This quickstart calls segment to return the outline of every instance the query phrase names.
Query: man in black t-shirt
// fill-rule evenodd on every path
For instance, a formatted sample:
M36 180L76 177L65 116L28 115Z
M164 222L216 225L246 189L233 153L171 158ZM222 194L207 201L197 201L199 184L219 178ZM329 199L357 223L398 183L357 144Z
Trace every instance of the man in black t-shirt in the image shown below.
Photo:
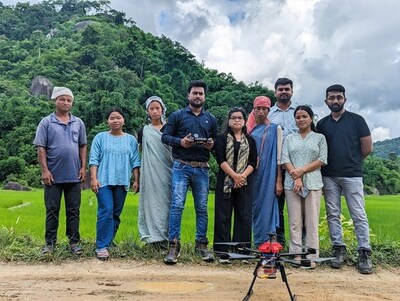
M327 218L329 227L334 259L330 262L332 268L341 268L347 255L346 246L343 240L343 234L341 220L341 195L344 195L353 222L358 243L358 270L365 275L373 272L371 257L371 250L369 236L369 227L367 215L365 209L365 202L363 193L362 160L372 152L372 141L370 131L363 117L359 115L345 110L344 105L347 100L345 96L345 88L341 85L336 84L327 88L325 102L332 113L320 120L317 125L318 130L325 136L328 144L328 165L321 167L324 185L323 190L325 201Z

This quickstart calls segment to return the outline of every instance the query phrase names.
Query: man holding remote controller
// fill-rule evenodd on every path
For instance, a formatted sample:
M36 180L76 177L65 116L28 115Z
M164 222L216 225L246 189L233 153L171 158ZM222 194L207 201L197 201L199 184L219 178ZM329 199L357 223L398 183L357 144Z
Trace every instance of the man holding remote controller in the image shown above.
M169 225L169 249L168 253L164 258L165 264L176 264L180 255L180 238L182 215L189 186L191 187L194 200L196 215L196 226L195 251L199 253L204 261L209 262L214 261L214 256L212 252L207 249L208 240L206 235L208 223L208 215L207 206L209 186L209 167L208 163L210 156L210 151L212 148L218 131L216 119L213 115L203 109L207 87L206 82L199 80L195 80L190 82L188 89L188 106L171 114L165 127L162 137L162 142L168 145L172 146L172 152L174 160L172 175L172 198L170 210Z

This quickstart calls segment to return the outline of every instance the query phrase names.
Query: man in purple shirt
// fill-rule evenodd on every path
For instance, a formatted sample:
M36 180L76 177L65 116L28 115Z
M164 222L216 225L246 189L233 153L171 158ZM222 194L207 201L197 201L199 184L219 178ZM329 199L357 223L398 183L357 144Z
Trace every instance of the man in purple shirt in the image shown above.
M79 214L81 198L81 181L85 181L86 169L86 148L87 141L84 123L78 117L74 116L70 113L73 103L74 97L70 89L63 87L54 87L51 99L55 99L55 112L42 119L38 126L33 144L37 147L38 159L42 173L42 181L44 185L44 197L46 209L46 218L45 245L42 250L42 255L51 255L57 241L57 233L59 221L59 214L62 192L64 194L66 213L66 234L69 240L70 251L76 255L80 255L84 252L78 244L80 240L79 227Z

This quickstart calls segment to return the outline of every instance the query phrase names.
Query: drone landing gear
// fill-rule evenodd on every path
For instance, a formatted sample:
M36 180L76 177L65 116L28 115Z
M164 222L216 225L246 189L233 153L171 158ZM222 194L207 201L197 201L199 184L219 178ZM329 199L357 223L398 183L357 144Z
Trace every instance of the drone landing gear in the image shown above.
M281 275L282 280L285 284L287 288L290 297L290 301L295 301L297 300L297 296L292 294L288 283L287 276L285 270L284 265L279 262L276 262L276 266L279 270ZM253 287L258 276L258 270L262 265L262 260L260 260L257 264L253 273L253 278L247 293L244 298L243 301L248 301L251 296L253 292Z

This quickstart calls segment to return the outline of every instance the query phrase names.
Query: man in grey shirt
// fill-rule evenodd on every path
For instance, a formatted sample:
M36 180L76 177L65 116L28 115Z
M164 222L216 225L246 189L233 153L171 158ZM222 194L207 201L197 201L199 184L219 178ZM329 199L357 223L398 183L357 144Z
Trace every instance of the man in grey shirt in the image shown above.
M61 202L61 196L64 192L66 214L66 233L69 239L70 251L76 255L80 255L84 252L78 244L80 240L79 227L79 219L81 196L81 181L85 181L86 169L86 148L87 141L85 127L83 121L70 113L74 101L74 97L70 89L63 87L54 87L52 97L55 101L55 112L42 119L38 126L33 144L37 146L38 158L42 173L42 181L44 185L44 197L46 209L46 218L45 245L42 250L42 255L51 255L57 240L57 233L59 221L59 213Z

